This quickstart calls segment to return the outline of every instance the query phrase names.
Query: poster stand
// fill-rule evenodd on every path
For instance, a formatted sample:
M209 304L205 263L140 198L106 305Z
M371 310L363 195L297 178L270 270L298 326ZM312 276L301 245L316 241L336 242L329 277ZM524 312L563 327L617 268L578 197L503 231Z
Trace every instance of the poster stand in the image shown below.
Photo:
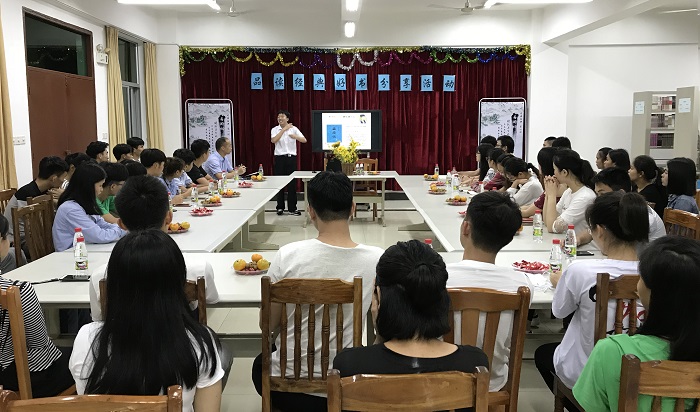
M205 140L210 143L210 154L215 151L215 144L216 140L222 137L230 138L233 149L231 155L227 156L232 165L236 165L236 161L235 142L233 130L233 116L232 109L233 105L231 99L196 98L185 100L186 118L186 145L188 149L194 140L201 139Z

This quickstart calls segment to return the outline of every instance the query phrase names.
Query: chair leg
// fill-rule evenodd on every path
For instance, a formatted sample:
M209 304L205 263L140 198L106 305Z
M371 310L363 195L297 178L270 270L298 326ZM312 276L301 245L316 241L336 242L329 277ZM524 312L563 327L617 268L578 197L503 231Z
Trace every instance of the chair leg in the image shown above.
M377 202L373 203L373 221L375 221L377 217Z

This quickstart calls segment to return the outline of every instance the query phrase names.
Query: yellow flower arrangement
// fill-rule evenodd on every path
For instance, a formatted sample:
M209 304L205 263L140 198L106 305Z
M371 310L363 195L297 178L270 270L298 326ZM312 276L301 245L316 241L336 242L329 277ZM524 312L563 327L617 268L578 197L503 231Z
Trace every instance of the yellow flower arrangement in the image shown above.
M332 144L332 151L333 155L343 163L350 163L354 164L358 159L358 154L357 149L360 144L353 139L351 139L348 147L341 146L341 142L336 142Z

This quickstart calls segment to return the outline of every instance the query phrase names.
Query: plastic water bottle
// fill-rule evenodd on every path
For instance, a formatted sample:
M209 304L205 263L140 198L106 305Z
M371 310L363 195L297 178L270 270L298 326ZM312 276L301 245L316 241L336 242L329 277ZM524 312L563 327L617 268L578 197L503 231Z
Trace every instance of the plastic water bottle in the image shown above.
M265 177L264 176L264 169L262 164L263 163L259 164L258 173L259 178Z
M541 211L537 210L533 218L533 240L537 243L542 243L543 239L543 221Z
M450 170L448 170L446 176L446 184L447 182L450 186L451 185L452 179L453 174L452 174Z
M191 194L191 203L196 206L197 205L199 200L198 197L198 190L196 186L195 185L192 189Z
M210 194L213 194L215 190L215 184L213 180L210 180L209 183L208 188L208 192L209 190Z
M564 248L565 253L568 260L572 260L576 259L577 249L577 242L575 230L575 225L569 225L567 230L565 239Z
M362 162L360 165L360 175L364 175L365 174L364 169L364 165Z
M561 273L563 264L563 256L561 247L561 243L560 239L553 239L550 254L549 264L551 273Z
M172 213L173 212L173 208L172 199L173 197L170 191L168 191L169 205L169 209Z
M434 171L434 175L438 177L439 179L439 167L437 163L435 165Z
M80 227L74 229L74 236L72 245L74 249L75 248L77 241L78 237L83 237L82 230Z
M76 236L79 233L81 236L77 236L76 243L74 250L75 272L76 276L88 277L88 254L87 249L84 238L82 232L76 232Z
M479 193L483 193L485 190L485 186L482 180L481 182L480 180L479 185Z
M459 175L457 174L453 174L451 178L451 184L453 192L458 192L459 190L460 182Z
M430 247L432 249L433 249L432 240L433 239L428 238L424 240L424 243Z
M459 174L458 173L455 166L453 165L452 171L451 172L452 176L457 175L455 174Z
M220 189L223 188L224 192L227 188L227 177L225 173L222 173L222 186L221 184Z
M239 180L239 175L237 167L236 169L235 167L233 171L234 175L234 180L235 184L237 184Z

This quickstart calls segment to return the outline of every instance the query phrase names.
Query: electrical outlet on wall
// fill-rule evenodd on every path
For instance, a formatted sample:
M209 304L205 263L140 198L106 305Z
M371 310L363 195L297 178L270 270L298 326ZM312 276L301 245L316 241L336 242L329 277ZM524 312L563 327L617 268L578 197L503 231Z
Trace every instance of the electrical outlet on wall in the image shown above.
M16 145L22 145L26 144L26 137L24 136L17 136L13 137L13 144Z

